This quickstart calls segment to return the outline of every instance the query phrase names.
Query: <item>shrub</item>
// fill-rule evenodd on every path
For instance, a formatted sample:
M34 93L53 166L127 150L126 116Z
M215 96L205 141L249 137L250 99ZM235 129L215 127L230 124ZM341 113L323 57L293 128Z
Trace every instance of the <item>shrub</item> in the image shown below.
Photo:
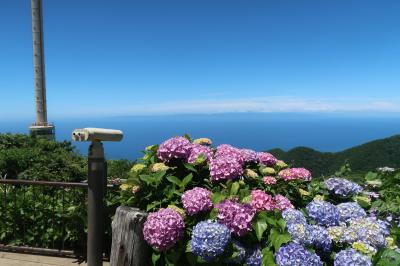
M165 246L160 246L160 242L155 241L153 235L144 230L145 238L153 248L152 265L280 265L341 265L347 259L366 264L386 260L389 254L397 259L398 253L393 254L388 251L396 249L396 228L392 228L392 237L390 237L389 225L373 216L369 206L375 202L362 187L339 177L325 181L312 180L311 173L305 168L292 168L269 153L259 153L246 149L241 149L225 144L213 148L209 139L193 140L186 136L169 139L159 146L155 145L145 148L144 157L131 169L127 182L121 185L121 203L138 207L151 213L146 223L150 223L155 215L163 221L160 211L168 210L181 217L184 223L184 231Z

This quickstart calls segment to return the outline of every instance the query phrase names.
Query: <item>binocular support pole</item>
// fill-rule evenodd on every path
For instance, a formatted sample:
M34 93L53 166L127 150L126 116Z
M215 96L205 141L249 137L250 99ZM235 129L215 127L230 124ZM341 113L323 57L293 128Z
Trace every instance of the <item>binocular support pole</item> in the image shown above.
M103 210L104 206L104 198L106 183L106 170L107 168L104 153L103 144L99 141L92 141L92 142L89 148L88 159L88 226L87 249L87 266L102 266L103 250L104 220L104 214Z

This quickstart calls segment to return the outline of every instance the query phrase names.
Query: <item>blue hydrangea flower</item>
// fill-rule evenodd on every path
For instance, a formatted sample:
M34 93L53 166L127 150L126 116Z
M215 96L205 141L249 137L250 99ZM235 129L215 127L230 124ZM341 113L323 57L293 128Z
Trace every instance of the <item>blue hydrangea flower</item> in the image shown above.
M363 190L361 186L353 182L343 178L333 177L335 178L330 178L326 180L324 182L328 190L336 196L347 197L358 194L359 193Z
M301 245L293 242L288 244L281 247L275 255L275 259L278 266L323 266L322 262L320 258L317 254L311 252L306 249Z
M374 221L379 225L381 232L384 236L388 236L390 235L390 231L388 223L385 222L381 220L377 219ZM372 217L371 219L373 219Z
M226 263L229 265L241 265L243 264L246 257L246 249L240 242L236 240L232 240L232 244L235 252L236 252L236 256L234 258L230 258L226 260Z
M330 226L334 226L339 224L339 212L336 206L328 202L322 201L311 201L306 207L307 210L310 218L311 218L319 225Z
M348 250L343 250L336 254L334 261L334 266L346 266L350 265L355 266L372 266L372 262L370 258L369 257L362 254L353 249L346 249Z
M297 223L306 224L306 219L301 211L292 208L288 208L282 212L282 216L286 223L287 224Z
M387 232L385 229L387 228L382 228L382 223L378 222L381 221L370 217L362 218L351 220L348 228L347 228L345 236L346 242L351 243L358 241L360 241L370 245L374 247L383 247L387 245L387 242L385 238Z
M329 234L327 230L324 227L316 225L309 225L307 229L308 235L309 233L308 238L312 240L312 243L316 249L324 253L326 253L330 251L332 246L332 239Z
M261 249L258 247L254 247L256 248L248 249L246 252L246 256L244 265L249 266L261 266L262 262L262 256Z
M366 213L364 210L358 203L354 202L345 202L347 203L342 203L337 205L337 208L339 212L339 218L341 222L347 222L352 219L361 218L366 217Z
M207 262L210 262L218 256L224 252L225 248L231 239L231 234L229 228L222 224L212 221L208 220L199 222L193 229L192 234L192 238L190 242L192 253L200 257Z
M313 243L312 235L310 233L310 225L309 225L305 223L289 223L285 225L289 234L290 234L293 241L299 244L308 245L312 245Z

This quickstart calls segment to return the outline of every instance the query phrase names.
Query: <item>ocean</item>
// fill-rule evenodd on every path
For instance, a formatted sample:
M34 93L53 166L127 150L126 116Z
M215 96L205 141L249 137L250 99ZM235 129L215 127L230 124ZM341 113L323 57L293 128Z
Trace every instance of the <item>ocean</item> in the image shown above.
M141 152L146 146L159 143L166 139L187 133L193 138L204 137L210 138L215 145L226 143L243 148L248 148L260 151L276 148L287 150L299 146L306 146L321 151L335 152L376 139L392 136L400 133L400 117L390 116L386 117L368 116L364 117L335 114L268 114L246 113L237 113L233 114L191 115L137 116L117 117L86 119L82 118L76 119L59 119L54 122L56 126L56 140L70 140L70 134L74 128L89 127L98 127L120 129L125 133L122 141L118 143L105 143L105 150L108 159L128 159L132 160L142 156ZM14 121L0 121L0 132L27 133L30 120L16 120ZM89 143L75 143L75 145L81 154L86 155Z

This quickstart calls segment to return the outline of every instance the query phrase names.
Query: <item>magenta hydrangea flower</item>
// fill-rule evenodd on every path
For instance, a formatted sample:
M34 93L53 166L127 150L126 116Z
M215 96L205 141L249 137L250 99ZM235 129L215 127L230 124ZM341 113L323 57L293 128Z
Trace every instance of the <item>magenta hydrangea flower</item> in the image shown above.
M267 166L274 166L278 161L272 154L265 152L260 152L256 154L260 163Z
M279 194L274 197L275 208L281 211L283 211L290 208L290 209L294 209L294 207L290 201L289 199L282 195Z
M200 187L196 187L183 193L182 197L182 203L185 210L189 215L193 215L199 212L206 211L212 209L213 205L211 198L212 193L206 189Z
M307 169L303 168L290 168L282 170L277 174L286 181L296 180L300 180L311 181L312 177L310 172Z
M213 152L211 148L210 147L198 144L192 144L192 148L189 154L188 160L186 160L190 163L192 163L196 162L197 158L202 154L204 155L207 162L211 161L210 160L213 156Z
M245 161L241 150L230 145L226 144L221 144L223 145L219 145L216 150L215 157L226 157L234 159L242 165L244 162Z
M246 234L252 230L252 220L256 212L249 204L242 204L228 200L224 200L215 206L218 210L217 218L219 222L227 226L230 230L230 231L238 236L242 236Z
M163 208L154 213L150 213L147 218L144 224L143 232L144 238L148 244L160 250L161 251L165 251L172 247L180 240L184 233L184 229L185 225L183 220L177 211L169 208Z
M243 158L244 158L244 162L258 162L258 159L257 152L253 150L249 149L241 149L240 151Z
M270 211L274 210L275 206L273 197L270 195L261 190L253 190L251 193L251 203L250 203L253 208L257 210L263 210Z
M182 159L187 160L191 151L192 147L192 145L189 140L183 137L175 137L167 140L160 144L160 145L157 152L157 157L164 162L166 162L172 159Z
M277 183L277 179L275 177L271 176L266 176L264 177L263 178L263 183L267 185L273 185Z
M217 181L222 180L235 179L239 177L243 174L244 171L242 165L234 158L226 156L219 156L210 160L209 167L210 173L210 177L211 181Z

